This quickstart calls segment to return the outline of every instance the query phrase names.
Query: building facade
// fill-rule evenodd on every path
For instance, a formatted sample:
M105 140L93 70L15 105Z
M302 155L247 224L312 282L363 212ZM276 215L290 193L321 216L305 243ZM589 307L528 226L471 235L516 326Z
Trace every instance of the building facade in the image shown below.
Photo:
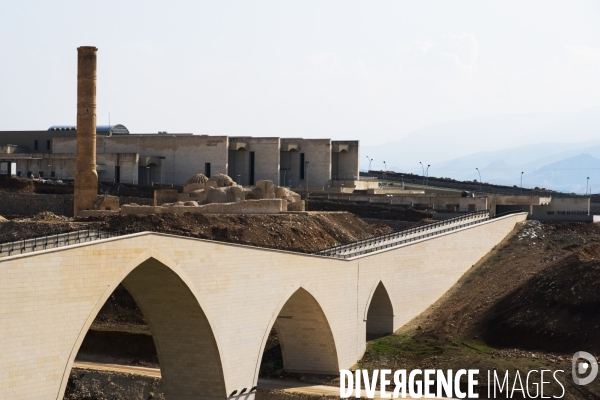
M282 186L329 186L332 179L358 179L359 141L334 141L330 139L315 139L264 137L216 136L185 134L169 134L165 132L146 134L132 134L122 125L97 127L97 169L99 181L130 184L157 185L183 184L192 175L202 173L208 176L221 173L229 175L238 184L251 185L260 180L270 180ZM76 160L76 128L72 126L54 126L45 131L0 131L0 161L14 161L17 165L17 175L24 177L37 177L66 180L74 180Z

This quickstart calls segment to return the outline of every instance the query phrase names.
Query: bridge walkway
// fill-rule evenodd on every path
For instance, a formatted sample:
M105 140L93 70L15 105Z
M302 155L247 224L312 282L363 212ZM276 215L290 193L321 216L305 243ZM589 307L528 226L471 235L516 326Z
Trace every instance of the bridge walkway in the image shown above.
M489 214L489 209L480 211L449 219L438 222L380 236L351 243L337 246L313 253L317 255L348 259L360 256L369 253L389 248L398 246L415 241L484 222L490 219Z
M409 229L330 248L313 253L317 255L347 259L380 250L400 245L486 221L489 219L489 210L480 211L430 224ZM15 255L56 248L131 234L131 231L109 231L94 229L86 229L67 232L46 236L27 239L0 244L0 258Z

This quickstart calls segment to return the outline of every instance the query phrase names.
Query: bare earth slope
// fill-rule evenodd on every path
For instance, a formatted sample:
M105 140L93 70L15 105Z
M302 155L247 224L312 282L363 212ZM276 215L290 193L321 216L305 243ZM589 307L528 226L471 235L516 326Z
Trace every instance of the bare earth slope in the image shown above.
M265 215L230 215L200 214L139 216L135 215L117 215L98 218L76 219L56 216L50 213L42 213L30 218L15 219L0 224L0 243L54 234L70 230L90 228L113 231L136 232L145 230L227 242L302 252L311 252L391 232L391 228L384 224L370 224L352 214L345 212Z
M443 297L429 309L394 335L370 342L360 366L371 369L380 368L405 369L426 368L447 369L480 368L480 377L487 377L487 370L509 371L512 383L516 369L526 374L531 370L564 370L558 375L565 388L565 399L600 398L600 379L587 386L574 385L571 375L571 359L575 351L583 350L600 356L600 337L597 333L600 322L600 226L596 224L572 223L542 223L535 221L527 221L476 265ZM545 388L544 395L561 396L562 389L554 382ZM487 398L486 381L480 382L480 398Z

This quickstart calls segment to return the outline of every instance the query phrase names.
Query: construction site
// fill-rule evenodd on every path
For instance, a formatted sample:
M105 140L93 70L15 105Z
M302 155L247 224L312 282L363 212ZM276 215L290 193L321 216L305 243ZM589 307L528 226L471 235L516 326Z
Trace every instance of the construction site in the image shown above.
M595 333L600 322L600 233L590 196L561 196L551 192L518 194L508 188L434 186L416 183L391 174L332 174L331 156L319 185L289 185L286 178L239 180L224 173L195 172L164 185L99 181L97 168L97 129L95 117L96 47L83 47L79 49L76 148L73 181L16 176L14 163L7 159L0 182L0 263L1 272L12 271L2 286L8 306L0 308L0 317L20 314L5 325L13 330L3 338L10 348L1 364L12 368L0 387L18 398L42 398L44 392L66 399L117 400L216 398L257 399L339 398L339 369L446 369L477 368L484 376L489 371L563 370L559 384L547 385L545 394L567 399L600 398L600 383L580 387L571 381L571 354L582 349L600 355L600 338ZM326 151L338 162L359 148L330 142ZM32 389L37 371L52 371L51 378ZM45 328L55 346L39 346ZM211 372L196 386L196 378L205 365ZM17 349L16 334L33 335ZM484 398L489 389L482 380L476 391ZM129 266L116 270L125 257ZM234 330L228 317L241 323ZM45 306L53 315L42 315Z
M593 333L599 322L597 312L599 276L597 262L600 256L600 229L597 224L580 222L543 222L531 220L517 226L511 234L469 270L443 297L392 335L370 337L365 354L355 367L370 369L427 368L459 369L465 365L482 370L528 370L545 367L570 371L570 356L582 346L593 353L600 354L600 341ZM33 238L56 237L66 232L83 231L130 232L153 231L204 239L304 253L312 253L341 245L435 223L436 210L402 206L353 202L337 202L316 198L306 203L313 211L258 214L218 213L161 213L135 214L107 213L82 217L70 217L46 211L30 215L24 202L22 212L4 215L0 224L0 243L13 243ZM152 331L134 299L123 286L119 286L108 299L95 319L80 348L65 391L64 399L165 399L160 376L160 363L152 336ZM260 382L256 397L270 399L336 397L340 376L290 373L285 370L277 332L273 329L266 345L260 368ZM72 196L42 193L58 187L32 181L14 179L2 182L1 190L4 195L51 196ZM600 394L599 385L575 386L567 373L562 382L566 389L566 398L597 398ZM144 198L150 209L153 200L143 187L120 188L129 196L115 197L119 200L141 203ZM557 386L545 394L560 395L561 388ZM483 396L488 390L482 385L478 390Z

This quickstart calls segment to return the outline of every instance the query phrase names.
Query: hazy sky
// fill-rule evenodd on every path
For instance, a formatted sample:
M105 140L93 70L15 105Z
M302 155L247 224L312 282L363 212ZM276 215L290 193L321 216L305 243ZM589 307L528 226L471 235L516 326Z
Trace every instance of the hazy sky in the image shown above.
M44 129L54 124L75 124L76 109L76 47L83 45L98 46L98 124L110 122L124 124L134 133L165 131L233 135L324 137L358 139L365 145L397 140L418 127L444 121L513 113L576 111L600 105L600 2L596 1L360 1L106 1L2 1L0 11L0 130Z

